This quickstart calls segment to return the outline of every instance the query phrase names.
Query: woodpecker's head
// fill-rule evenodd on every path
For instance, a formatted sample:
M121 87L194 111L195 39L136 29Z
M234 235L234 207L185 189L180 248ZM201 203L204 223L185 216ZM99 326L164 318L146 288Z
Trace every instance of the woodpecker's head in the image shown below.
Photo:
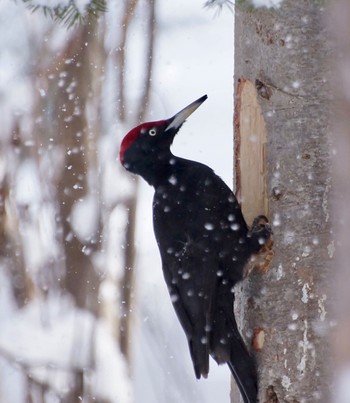
M182 125L189 116L207 99L207 94L200 98L189 105L176 114L170 119L144 123L134 128L126 135L122 141L120 149L120 161L126 169L134 173L139 174L144 177L147 170L151 170L165 158L169 159L170 153L170 147L176 134Z

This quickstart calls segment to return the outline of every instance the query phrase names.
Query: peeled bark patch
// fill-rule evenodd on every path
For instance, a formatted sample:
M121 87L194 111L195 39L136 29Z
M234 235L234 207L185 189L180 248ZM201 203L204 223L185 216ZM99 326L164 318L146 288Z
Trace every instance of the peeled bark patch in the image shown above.
M265 333L264 329L260 328L255 328L254 330L252 342L252 346L254 350L254 351L258 352L262 351L264 345L265 339Z
M235 161L236 183L236 191L239 201L242 205L242 209L247 222L251 224L254 218L261 214L268 216L268 203L266 179L266 140L267 136L265 123L261 108L258 101L257 92L254 85L251 81L247 80L242 77L239 81L237 89L237 94L234 126L235 124Z
M245 78L241 77L238 82L234 123L235 129L235 162L236 184L236 194L238 199L241 204L243 213L248 224L252 223L255 217L262 215L268 216L268 209L266 147L267 135L265 123L261 108L259 104L257 91L253 83ZM246 276L254 269L265 272L269 269L273 256L272 246L273 242L272 237L258 254L253 256L245 269Z

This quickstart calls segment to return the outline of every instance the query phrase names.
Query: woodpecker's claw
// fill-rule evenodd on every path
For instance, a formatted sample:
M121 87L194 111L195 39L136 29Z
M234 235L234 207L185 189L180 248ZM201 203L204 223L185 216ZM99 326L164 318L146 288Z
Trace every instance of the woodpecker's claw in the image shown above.
M274 255L273 248L273 233L272 228L266 216L262 215L258 215L254 220L249 232L249 236L256 245L257 252L251 256L250 260L249 260L244 269L244 277L248 276L253 270L256 270L263 273L266 273L270 267Z

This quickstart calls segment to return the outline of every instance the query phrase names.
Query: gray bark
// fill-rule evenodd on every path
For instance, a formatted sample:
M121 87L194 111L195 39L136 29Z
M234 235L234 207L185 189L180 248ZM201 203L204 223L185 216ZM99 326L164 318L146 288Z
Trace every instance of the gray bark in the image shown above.
M331 233L331 223L329 207L329 196L331 184L328 108L330 96L329 84L330 70L328 62L332 48L324 18L323 2L312 0L295 1L285 0L278 9L252 9L241 4L236 6L235 27L235 83L240 77L254 84L266 127L266 170L268 213L274 232L274 259L270 268L266 273L255 273L242 283L242 292L237 300L237 307L241 314L243 333L248 343L253 336L252 343L259 367L260 402L306 402L327 401L329 383L326 364L328 360L327 336L330 297L328 287L334 244ZM232 402L239 402L239 393L233 387ZM249 172L240 172L241 176L249 176ZM236 115L241 113L236 108ZM242 204L244 209L244 194Z

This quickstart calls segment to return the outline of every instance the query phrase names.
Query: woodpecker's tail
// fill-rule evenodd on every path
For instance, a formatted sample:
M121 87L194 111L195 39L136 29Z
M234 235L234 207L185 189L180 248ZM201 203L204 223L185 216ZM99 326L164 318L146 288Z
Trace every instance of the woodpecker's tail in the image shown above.
M216 308L214 312L213 327L211 342L211 354L216 361L220 364L227 363L236 382L242 396L244 403L258 403L258 379L256 369L255 360L250 354L237 327L233 309L233 304L234 296L232 292L227 293L223 292L218 296Z
M258 392L257 375L254 361L248 352L239 333L238 332L239 339L234 336L231 342L231 352L229 361L227 363L236 382L242 396L244 403L258 403Z

